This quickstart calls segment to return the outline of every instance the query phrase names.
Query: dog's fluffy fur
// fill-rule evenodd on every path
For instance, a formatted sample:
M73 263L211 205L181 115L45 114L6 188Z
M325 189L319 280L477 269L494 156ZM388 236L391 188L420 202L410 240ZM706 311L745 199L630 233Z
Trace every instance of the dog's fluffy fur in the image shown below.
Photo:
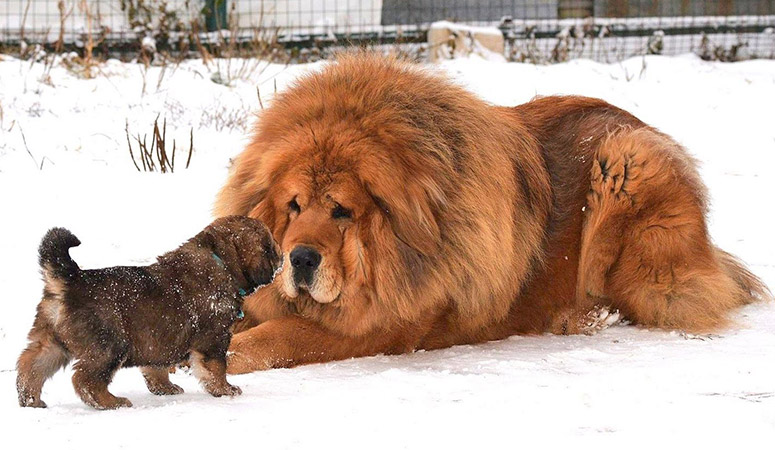
M713 246L706 228L706 192L692 159L678 143L626 112L600 100L580 97L546 97L512 108L491 106L441 77L406 63L371 55L350 55L298 80L263 111L252 141L240 157L216 204L218 214L246 214L266 221L286 255L299 246L313 248L322 257L313 282L297 287L291 266L270 287L245 300L248 320L232 342L228 371L234 373L381 353L397 353L498 339L520 333L585 333L585 315L596 306L617 308L636 324L700 332L724 326L729 309L769 295L765 286L733 257Z
M122 367L140 366L148 388L154 395L182 394L182 389L168 380L169 367L189 358L195 373L207 391L214 396L241 394L240 388L228 384L225 375L226 352L231 338L230 327L240 314L243 294L271 281L281 259L278 247L263 223L246 217L232 216L218 219L181 247L158 258L158 262L146 267L117 267L95 270L81 270L69 255L68 249L81 243L67 230L60 228L51 229L41 241L39 256L45 287L29 337L30 343L19 359L17 385L20 406L46 407L40 397L43 383L72 359L76 360L73 382L76 391L84 402L98 409L109 409L132 405L128 399L113 396L107 388L116 370Z

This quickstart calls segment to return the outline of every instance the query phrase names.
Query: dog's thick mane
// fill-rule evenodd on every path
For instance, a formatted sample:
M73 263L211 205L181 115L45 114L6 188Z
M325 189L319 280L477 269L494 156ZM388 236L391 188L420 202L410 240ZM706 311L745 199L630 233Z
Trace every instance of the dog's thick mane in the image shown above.
M378 56L345 55L319 72L304 76L276 98L260 117L252 143L235 163L235 170L215 205L217 214L249 214L266 196L276 178L298 158L323 157L328 170L353 170L396 234L393 242L382 242L368 249L373 271L370 287L376 301L382 303L378 316L391 315L403 320L416 320L423 311L454 298L454 308L469 316L472 327L506 315L511 301L484 303L470 300L487 291L492 298L504 298L502 291L517 292L530 267L541 262L541 242L552 201L548 178L537 144L511 116L494 114L491 106L444 78L404 62ZM288 139L288 132L307 136L321 155L279 154L273 143ZM484 272L488 257L496 251L510 253L518 247L524 251L504 257L519 263ZM493 158L489 163L513 167L517 180L494 177L483 155ZM495 192L521 200L516 205L505 201L494 207L480 201ZM461 176L479 178L477 185L455 183ZM354 151L363 140L371 144L366 151ZM510 130L506 135L492 133L493 128ZM269 224L273 223L270 213L260 217ZM503 152L510 147L518 152Z

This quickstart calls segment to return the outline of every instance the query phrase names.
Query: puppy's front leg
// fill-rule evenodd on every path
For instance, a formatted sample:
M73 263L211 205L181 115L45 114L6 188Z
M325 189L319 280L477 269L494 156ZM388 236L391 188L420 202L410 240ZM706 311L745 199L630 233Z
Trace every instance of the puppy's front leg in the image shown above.
M213 349L212 348L205 351L192 351L190 359L194 374L203 386L207 392L216 397L225 396L236 396L242 393L241 389L228 383L226 379L226 356L225 345L221 348Z

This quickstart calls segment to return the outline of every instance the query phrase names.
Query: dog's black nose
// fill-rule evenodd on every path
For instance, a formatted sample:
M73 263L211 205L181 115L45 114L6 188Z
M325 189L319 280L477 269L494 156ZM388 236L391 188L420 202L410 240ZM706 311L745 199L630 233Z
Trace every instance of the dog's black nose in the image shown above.
M290 261L294 271L294 281L298 284L304 281L309 286L312 282L313 274L318 267L322 258L319 252L313 248L305 246L297 246L290 252Z

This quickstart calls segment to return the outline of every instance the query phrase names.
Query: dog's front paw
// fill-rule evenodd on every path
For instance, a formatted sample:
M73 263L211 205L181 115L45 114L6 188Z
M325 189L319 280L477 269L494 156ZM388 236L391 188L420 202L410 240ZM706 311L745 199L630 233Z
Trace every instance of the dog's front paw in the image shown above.
M263 370L267 370L274 367L271 348L267 348L266 340L256 338L251 331L237 334L233 337L226 357L227 369L227 374L243 374Z
M254 358L242 352L230 351L227 355L227 365L226 372L231 375L242 374L271 369L273 367L270 360L263 358Z

